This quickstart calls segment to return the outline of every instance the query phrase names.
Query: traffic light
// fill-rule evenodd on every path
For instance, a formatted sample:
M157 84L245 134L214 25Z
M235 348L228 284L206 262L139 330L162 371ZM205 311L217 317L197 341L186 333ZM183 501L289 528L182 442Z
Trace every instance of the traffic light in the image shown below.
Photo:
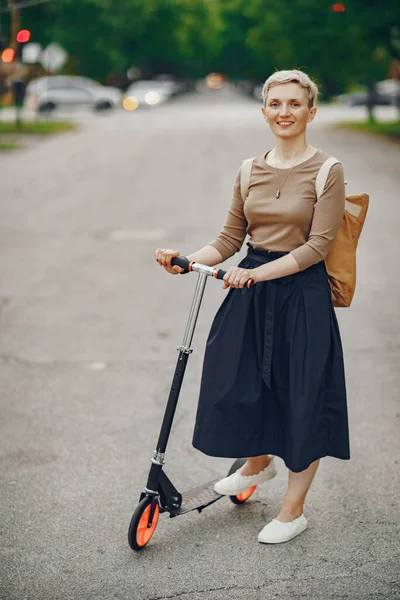
M17 42L21 43L25 43L29 41L31 35L29 30L23 29L25 30L20 30L17 34L16 38Z
M346 10L344 4L340 3L335 3L331 6L331 10L334 12L338 12L337 13L341 12L345 12Z
M2 62L6 63L10 63L14 60L15 54L15 53L14 49L10 48L5 48L2 53L1 56L1 58Z
M16 39L16 48L6 47L2 39L0 39L0 51L1 61L5 63L10 63L16 60L22 61L22 49L24 45L29 41L31 36L31 32L27 29L23 29L17 32Z
M31 35L30 31L26 29L23 29L18 32L16 36L17 46L16 58L17 58L22 61L22 51L23 45L29 41Z

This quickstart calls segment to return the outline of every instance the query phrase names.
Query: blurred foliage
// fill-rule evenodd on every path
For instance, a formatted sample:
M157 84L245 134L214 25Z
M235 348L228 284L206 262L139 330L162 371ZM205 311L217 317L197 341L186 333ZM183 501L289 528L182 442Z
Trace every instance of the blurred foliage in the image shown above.
M386 78L391 59L400 56L392 42L395 32L394 23L400 23L400 3L396 0L385 0L385 5L378 10L378 1L362 2L358 0L345 2L346 12L335 13L331 9L333 2L325 0L282 0L278 3L274 0L221 0L221 16L224 24L222 50L215 65L229 75L262 81L275 70L295 68L303 69L319 82L325 97L339 93L357 84L366 84L370 79L377 80Z
M22 26L32 30L32 40L46 45L50 42L57 42L71 55L66 71L82 74L104 81L110 72L125 73L128 68L135 66L140 68L144 76L167 73L183 77L198 77L203 75L218 52L220 41L219 31L221 27L217 7L206 0L119 0L117 4L112 0L58 0L23 10L21 16Z
M396 0L344 0L346 12L332 12L333 0L210 0L77 0L58 0L21 10L22 25L32 30L32 40L45 45L50 42L60 43L71 56L65 71L87 75L103 81L112 73L125 75L127 69L133 66L141 68L143 78L166 73L180 77L197 78L211 71L220 71L235 79L263 81L276 69L299 68L305 70L321 84L325 97L339 93L354 86L387 77L390 61L394 58L400 59L400 2Z

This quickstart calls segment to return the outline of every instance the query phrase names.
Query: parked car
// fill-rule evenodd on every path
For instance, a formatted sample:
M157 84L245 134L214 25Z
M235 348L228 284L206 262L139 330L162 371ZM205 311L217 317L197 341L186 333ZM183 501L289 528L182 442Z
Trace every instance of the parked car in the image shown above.
M86 106L98 110L102 110L114 108L121 104L121 91L117 88L102 85L95 81L85 77L62 75L42 77L31 81L28 85L26 90L25 101L26 106L40 112L51 111L59 107Z
M400 97L400 79L389 79L377 83L376 87L379 94L385 95L391 98L393 105L396 105L399 97Z
M262 97L262 93L264 82L253 80L241 80L234 83L235 89L239 92L256 100L262 103L263 99Z
M140 80L131 84L126 91L124 98L123 105L126 110L134 110L140 107L153 107L164 103L171 97L177 93L178 89L177 85L172 81L146 80Z
M263 84L262 84L255 86L253 90L253 97L258 101L262 102L263 100L262 92L263 90Z
M384 105L388 106L392 105L395 106L397 102L397 98L400 93L400 82L394 79L382 81L377 83L375 87L374 101L375 105ZM350 106L358 106L367 104L368 92L365 90L344 94L338 97L338 101L343 104L346 104Z
M349 106L363 106L367 105L368 94L365 90L365 92L355 92L347 94L342 95L338 98L340 103L345 104ZM391 105L392 101L391 97L385 94L377 93L374 96L374 105Z

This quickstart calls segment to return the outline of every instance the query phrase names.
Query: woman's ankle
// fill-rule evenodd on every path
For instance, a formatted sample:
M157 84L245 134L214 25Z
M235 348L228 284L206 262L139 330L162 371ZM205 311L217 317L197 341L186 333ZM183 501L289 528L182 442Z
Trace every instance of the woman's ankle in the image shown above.
M268 466L271 460L271 455L265 455L257 457L249 457L246 462L240 470L240 474L246 476L254 475L258 473L264 469Z
M299 502L297 503L285 503L283 504L279 513L275 519L284 522L289 522L294 520L298 518L303 514L304 508L304 502Z

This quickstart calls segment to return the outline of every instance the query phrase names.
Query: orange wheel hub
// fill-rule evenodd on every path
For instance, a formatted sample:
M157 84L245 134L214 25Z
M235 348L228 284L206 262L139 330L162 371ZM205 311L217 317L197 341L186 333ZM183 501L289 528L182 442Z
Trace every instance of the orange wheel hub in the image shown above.
M156 528L158 522L159 514L159 507L157 503L153 518L151 527L148 527L149 519L151 508L151 504L149 504L143 513L140 519L137 527L136 536L136 541L139 546L144 546L148 543L152 536Z
M236 495L236 497L240 502L244 502L245 501L253 494L256 488L256 486L252 486L245 491L241 493Z

